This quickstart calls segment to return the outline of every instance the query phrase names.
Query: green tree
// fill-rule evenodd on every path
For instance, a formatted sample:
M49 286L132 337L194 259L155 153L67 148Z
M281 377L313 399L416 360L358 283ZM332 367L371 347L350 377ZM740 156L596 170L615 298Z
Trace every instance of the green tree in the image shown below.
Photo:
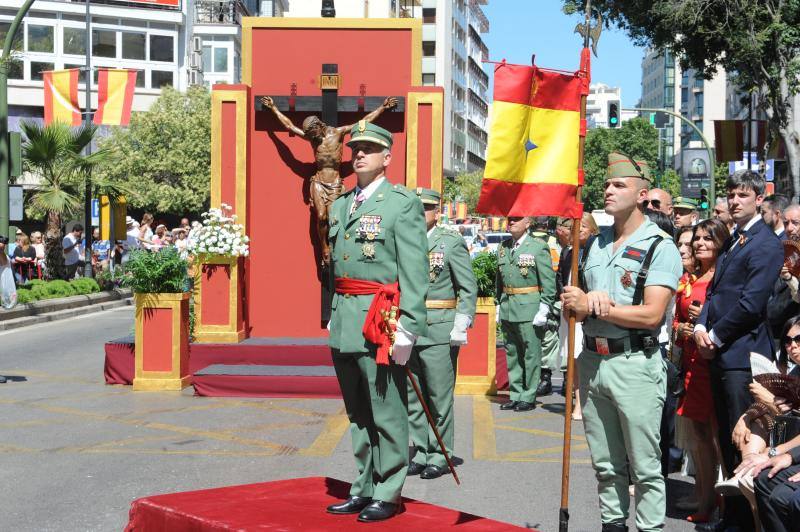
M693 0L594 0L592 7L605 16L607 25L614 25L627 31L635 43L673 52L679 58L683 68L693 68L709 80L721 67L742 91L753 94L759 106L767 114L771 132L781 137L785 145L795 201L800 193L800 135L797 129L797 111L794 107L794 98L800 89L800 2L796 0L741 0L719 1ZM564 0L565 13L583 12L585 0Z
M147 112L133 113L129 128L115 128L112 135L100 144L111 152L111 160L103 169L103 174L114 181L123 183L129 188L137 192L129 198L129 206L159 213L183 215L191 213L197 214L207 209L210 195L210 108L210 93L203 87L192 87L184 94L170 87L164 87L159 98Z
M660 188L666 191L674 198L681 195L681 177L673 168L667 168L661 177Z
M468 213L475 213L480 193L483 174L482 170L473 172L457 174L453 180L446 179L444 185L443 197L444 201L464 201L467 205Z
M35 122L22 122L21 128L26 140L22 147L24 169L38 179L38 183L29 197L28 214L31 218L46 217L45 249L47 277L53 279L64 278L64 259L61 244L61 228L64 217L70 217L82 212L82 192L87 175L106 159L107 151L100 150L88 155L82 155L83 150L90 144L97 129L92 125L73 128L58 122L43 127Z
M643 159L647 161L651 169L655 168L658 151L658 132L647 120L636 118L622 123L621 127L616 129L596 128L587 131L584 154L585 185L583 189L583 199L585 210L602 209L604 205L603 194L608 154L613 151L618 151L637 159Z

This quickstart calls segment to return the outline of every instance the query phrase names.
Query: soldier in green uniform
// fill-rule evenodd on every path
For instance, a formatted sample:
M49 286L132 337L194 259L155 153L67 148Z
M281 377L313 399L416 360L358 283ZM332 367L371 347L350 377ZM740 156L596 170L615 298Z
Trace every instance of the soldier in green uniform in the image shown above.
M527 411L535 408L536 391L540 380L541 350L541 340L549 311L554 302L555 290L555 275L548 246L540 240L529 236L528 231L532 221L527 217L508 217L508 229L512 237L502 242L498 249L498 268L496 280L496 297L499 303L498 317L505 340L510 392L510 400L499 407L504 410Z
M409 366L417 381L449 456L453 456L454 426L454 390L456 378L457 358L460 346L467 342L467 330L474 319L477 299L477 285L465 241L459 232L437 225L440 213L440 193L430 189L419 188L415 190L423 203L428 231L429 285L426 304L428 332L424 337L418 338L409 361ZM419 475L424 479L438 478L448 470L446 460L428 423L422 407L409 381L408 388L408 401L410 437L416 451L408 468L408 475Z
M647 164L618 153L611 153L605 185L605 212L613 216L614 226L604 228L584 255L582 267L583 289L573 286L565 287L561 298L564 309L574 311L578 320L584 320L585 346L578 359L584 427L597 479L603 532L625 531L629 510L628 473L635 484L636 524L640 531L649 532L664 529L666 508L665 485L661 470L659 441L661 415L666 393L666 366L659 349L658 334L682 272L680 256L671 239L643 214L650 178Z
M349 142L358 186L339 197L331 206L329 240L332 251L332 268L335 281L329 344L350 424L353 450L358 472L347 500L328 507L328 512L338 514L358 514L359 521L377 521L392 517L399 510L401 491L408 468L408 436L407 381L403 365L407 362L416 339L427 333L425 300L428 284L427 239L422 205L417 196L402 186L392 184L385 178L385 168L391 163L391 133L378 126L361 121L353 128ZM400 307L393 349L389 360L389 338L380 334L381 310L388 310L395 304Z
M538 397L552 394L552 374L560 368L559 354L560 352L559 333L561 302L555 299L555 291L553 297L554 303L550 309L547 322L541 329L542 334L541 343L541 375L536 393ZM540 216L533 219L531 236L539 239L547 245L551 255L553 270L557 272L561 249L555 237L548 232L549 217Z

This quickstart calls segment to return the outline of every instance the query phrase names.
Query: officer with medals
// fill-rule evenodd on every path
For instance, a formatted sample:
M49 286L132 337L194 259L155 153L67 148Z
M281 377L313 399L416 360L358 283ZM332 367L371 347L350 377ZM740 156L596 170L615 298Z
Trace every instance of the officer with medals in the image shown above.
M358 471L347 501L327 507L328 512L336 514L358 514L358 520L367 522L388 519L398 512L408 465L408 440L407 380L404 368L416 339L427 333L425 300L428 284L427 238L422 205L416 194L399 185L393 185L385 178L385 170L391 161L392 136L390 132L376 125L362 121L352 131L349 141L357 185L334 202L329 211L332 270L335 280L335 292L332 302L329 345L350 424L353 451ZM386 333L387 322L397 329L391 335Z
M536 392L536 396L546 396L552 394L552 374L560 368L559 353L560 353L559 332L561 306L560 301L555 300L555 292L552 297L555 301L549 312L547 322L541 330L542 334L541 341L541 376ZM554 272L558 272L561 249L555 237L548 232L549 217L540 216L533 219L531 236L539 239L547 245L550 251Z
M597 481L603 532L626 531L630 504L628 488L629 474L635 486L636 526L642 532L661 531L665 523L666 499L660 459L660 420L666 392L666 365L660 353L658 334L682 272L681 259L672 239L643 214L650 180L647 162L634 160L620 153L610 153L604 195L605 212L613 216L614 226L603 228L583 257L581 268L581 287L565 287L561 298L564 309L575 312L577 320L583 321L584 348L578 359L584 428Z
M418 383L448 454L453 457L454 425L454 391L459 347L467 342L467 330L471 325L476 311L477 285L466 244L460 232L437 225L440 214L440 194L432 189L418 188L416 192L423 204L428 232L429 284L426 304L428 332L424 337L418 338L409 361L409 366ZM419 475L424 479L435 479L448 471L446 460L428 423L422 407L409 381L408 386L408 403L410 436L415 453L408 469L408 475Z
M498 317L505 340L510 394L510 400L499 407L503 410L526 411L534 410L537 387L540 381L541 355L541 343L548 314L554 303L555 291L555 274L548 245L540 240L529 236L531 221L529 217L508 217L508 229L512 237L503 241L498 249L498 267L496 281L496 296L498 303Z

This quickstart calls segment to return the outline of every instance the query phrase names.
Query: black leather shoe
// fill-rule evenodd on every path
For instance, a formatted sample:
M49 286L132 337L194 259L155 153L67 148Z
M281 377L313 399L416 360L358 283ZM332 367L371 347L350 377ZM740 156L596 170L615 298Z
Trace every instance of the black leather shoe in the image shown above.
M520 412L533 410L535 409L535 405L536 404L523 401L521 401L517 403L517 404L514 408L515 413L516 412Z
M377 500L374 501L361 511L358 517L358 521L365 522L370 522L386 520L394 516L399 511L399 504L396 504Z
M623 522L613 522L611 523L603 523L601 530L603 532L628 532L628 526Z
M366 507L372 503L372 499L369 497L358 497L352 496L345 501L341 503L331 505L327 507L327 512L333 514L352 514L361 512Z
M434 465L428 465L421 474L419 478L426 479L434 479L439 477L446 473L448 469Z
M518 401L508 401L508 402L501 404L500 407L501 410L514 410L518 403Z
M0 383L5 383L7 382L7 378L4 376L0 376Z
M536 395L539 396L546 396L551 395L553 391L552 387L551 376L551 370L547 369L541 369L541 375L540 382L537 388Z
M408 467L407 475L411 476L418 475L426 469L426 465L420 464L412 461Z

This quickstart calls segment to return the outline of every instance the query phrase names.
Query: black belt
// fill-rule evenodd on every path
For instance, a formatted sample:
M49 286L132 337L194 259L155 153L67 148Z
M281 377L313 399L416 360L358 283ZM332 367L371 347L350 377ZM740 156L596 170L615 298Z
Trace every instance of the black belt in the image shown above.
M658 338L648 335L641 336L639 335L632 335L626 338L605 338L608 345L608 354L617 354L626 352L626 339L629 340L630 351L642 351L654 349L660 346ZM585 344L585 348L596 352L600 352L605 350L598 351L597 346L597 338L588 336L584 336Z

